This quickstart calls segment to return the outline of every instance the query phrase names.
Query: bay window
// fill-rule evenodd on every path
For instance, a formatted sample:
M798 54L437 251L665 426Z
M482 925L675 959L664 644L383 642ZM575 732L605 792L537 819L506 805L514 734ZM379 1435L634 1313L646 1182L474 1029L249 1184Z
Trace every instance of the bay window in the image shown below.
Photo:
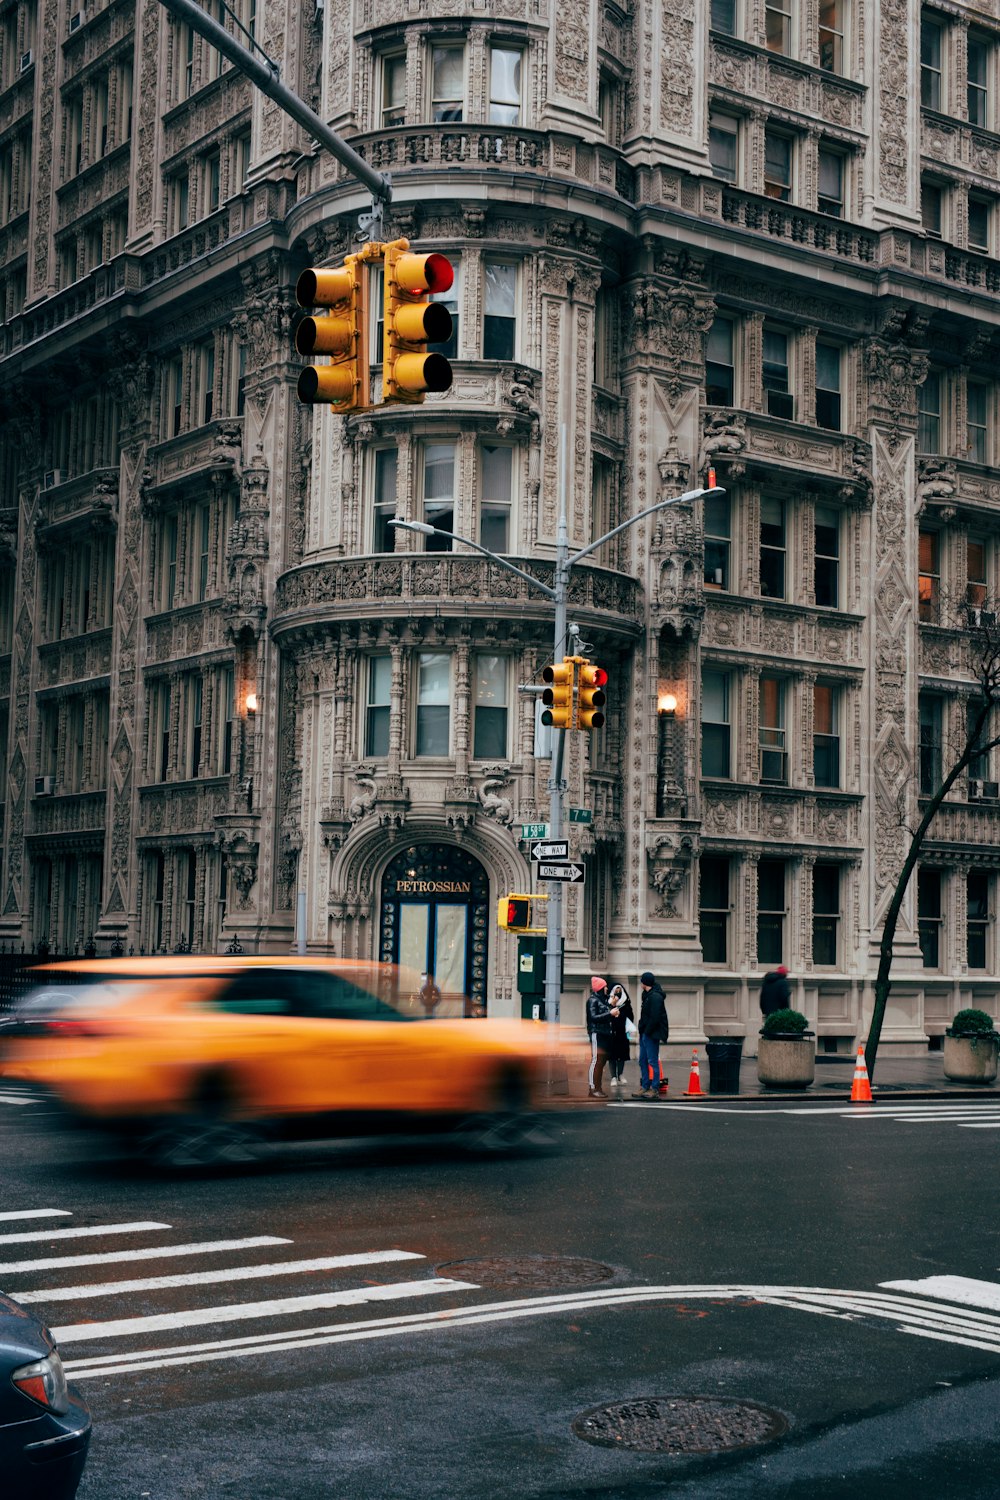
M446 653L420 653L417 658L416 669L417 702L416 711L416 741L415 752L418 757L446 757L450 747L450 704L451 700L450 655Z
M433 122L461 122L463 118L464 80L464 49L461 45L433 46L431 56L431 118Z
M479 655L475 657L473 758L479 759L505 760L508 752L507 733L508 657L495 655Z
M483 359L512 360L515 355L517 267L513 263L487 259L483 265L484 286Z

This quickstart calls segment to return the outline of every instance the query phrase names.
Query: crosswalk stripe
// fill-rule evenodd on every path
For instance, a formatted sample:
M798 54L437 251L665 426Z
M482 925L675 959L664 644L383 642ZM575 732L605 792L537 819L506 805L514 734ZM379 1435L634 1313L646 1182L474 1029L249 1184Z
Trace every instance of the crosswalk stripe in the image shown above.
M883 1287L915 1293L922 1296L942 1297L959 1304L988 1309L1000 1313L1000 1284L977 1279L950 1275L940 1275L914 1280L898 1280L879 1283Z
M33 1210L6 1211L0 1212L0 1221L12 1221L72 1216L71 1211L54 1209L37 1209Z
M5 1093L0 1093L0 1103L4 1103L23 1106L32 1105L38 1102L36 1098L30 1095L24 1095Z
M123 1294L136 1291L145 1292L173 1288L248 1280L425 1259L421 1254L400 1250L388 1250L361 1254L351 1254L249 1266L94 1284L16 1292L20 1303L32 1303L77 1300Z
M119 1234L171 1229L171 1225L155 1221L134 1221L124 1223L0 1234L0 1244L26 1243L36 1241L66 1240L73 1238L95 1237L107 1234Z
M345 1291L276 1299L261 1302L182 1310L172 1313L64 1326L50 1330L59 1344L120 1337L179 1328L246 1320L253 1318L277 1317L339 1306L347 1306L457 1291L478 1290L477 1284L446 1278L434 1278L426 1280L360 1288Z
M187 1255L223 1253L235 1250L269 1247L294 1243L288 1238L262 1235L241 1238L126 1249L118 1251L66 1256L43 1257L28 1260L0 1263L0 1274L11 1274L44 1270L78 1268L84 1266L114 1264L124 1261L153 1260L182 1257Z

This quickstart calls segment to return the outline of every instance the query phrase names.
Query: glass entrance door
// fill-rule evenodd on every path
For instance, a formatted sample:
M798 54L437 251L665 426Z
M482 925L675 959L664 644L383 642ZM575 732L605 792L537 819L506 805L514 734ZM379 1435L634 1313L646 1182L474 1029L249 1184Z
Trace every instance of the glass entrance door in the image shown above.
M420 845L404 851L394 859L383 877L381 912L380 954L382 961L400 964L420 975L427 975L440 992L439 1015L482 1015L486 1013L488 877L480 864L465 851L446 845Z

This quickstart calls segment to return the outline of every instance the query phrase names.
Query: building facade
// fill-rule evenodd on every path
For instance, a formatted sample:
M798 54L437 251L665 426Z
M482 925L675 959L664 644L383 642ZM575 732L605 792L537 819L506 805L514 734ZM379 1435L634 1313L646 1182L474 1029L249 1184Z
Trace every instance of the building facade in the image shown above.
M412 962L481 1013L517 1013L515 943L495 928L496 897L531 887L521 827L546 820L550 752L529 693L551 653L551 610L542 595L457 542L393 532L389 519L427 520L552 578L563 428L572 549L717 469L725 499L670 510L626 532L574 569L569 615L610 677L608 727L568 738L569 804L593 811L572 833L587 883L567 893L566 1012L590 971L665 977L675 1041L756 1029L760 973L784 961L823 1049L848 1048L866 1025L882 920L922 798L961 748L977 692L971 618L997 597L1000 525L996 440L1000 198L1000 13L992 6L839 0L546 0L239 2L238 19L293 87L394 184L386 232L451 258L454 386L445 395L347 417L297 402L293 285L304 266L334 264L352 248L365 191L157 0L4 0L0 9L0 729L3 846L0 940L61 951L289 949L301 890L311 948ZM946 799L904 909L885 1043L916 1051L936 1042L959 1005L996 1003L999 767L982 756Z

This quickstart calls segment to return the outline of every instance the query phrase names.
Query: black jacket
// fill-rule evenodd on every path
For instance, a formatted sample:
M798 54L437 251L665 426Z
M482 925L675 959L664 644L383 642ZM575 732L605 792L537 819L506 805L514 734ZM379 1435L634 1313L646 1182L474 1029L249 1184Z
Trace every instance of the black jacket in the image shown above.
M634 1014L629 996L623 986L619 986L622 992L618 1004L619 1015L611 1018L612 1024L612 1032L607 1049L610 1057L615 1060L628 1061L630 1054L630 1047L626 1027L626 1020L634 1020ZM616 986L612 985L608 1003L614 1008L614 991Z
M608 991L606 988L598 992L591 992L587 1001L587 1024L588 1036L596 1035L600 1041L609 1041L612 1034L613 1021L608 1000Z
M653 1042L666 1043L669 1036L669 1023L666 1009L664 993L658 983L643 991L638 1030L641 1035L645 1035Z
M787 977L774 971L766 972L761 988L759 1000L761 1012L765 1017L772 1013L790 1007L791 991Z

